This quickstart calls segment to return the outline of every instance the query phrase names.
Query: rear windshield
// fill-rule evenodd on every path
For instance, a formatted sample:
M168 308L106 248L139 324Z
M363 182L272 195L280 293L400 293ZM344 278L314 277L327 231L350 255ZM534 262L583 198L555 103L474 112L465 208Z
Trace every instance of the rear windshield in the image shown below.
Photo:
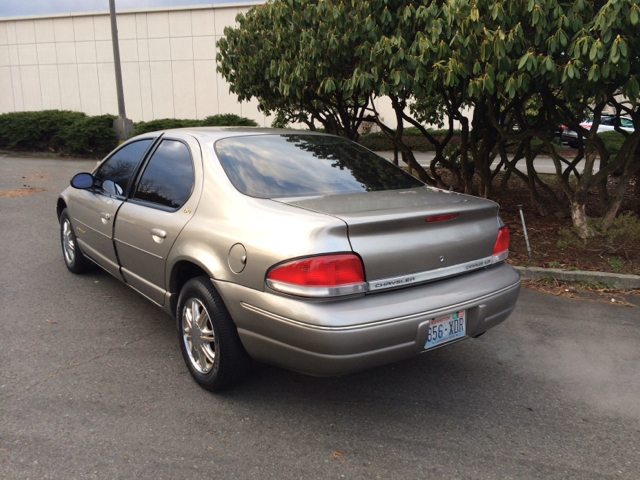
M303 134L282 134L234 137L219 140L215 144L215 151L223 167L234 186L241 192L247 195L260 198L270 198L344 194L420 187L424 184L384 159L353 142L340 137Z

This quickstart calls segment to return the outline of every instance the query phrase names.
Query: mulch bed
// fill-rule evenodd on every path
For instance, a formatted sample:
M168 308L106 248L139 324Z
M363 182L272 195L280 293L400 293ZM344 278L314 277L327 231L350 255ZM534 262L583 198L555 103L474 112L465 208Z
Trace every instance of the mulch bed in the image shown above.
M640 241L621 242L611 245L606 237L598 234L584 243L571 233L572 222L568 213L560 218L554 215L543 216L531 203L528 188L519 180L513 179L499 201L501 208L501 216L509 228L511 236L510 255L510 263L517 265L630 274L640 275ZM633 194L633 185L629 185L618 215L631 211L640 216L640 200ZM591 218L600 216L598 194L594 191L589 195L586 211ZM523 212L532 252L532 262L529 258L518 206L522 205ZM564 236L560 234L561 229L565 230Z

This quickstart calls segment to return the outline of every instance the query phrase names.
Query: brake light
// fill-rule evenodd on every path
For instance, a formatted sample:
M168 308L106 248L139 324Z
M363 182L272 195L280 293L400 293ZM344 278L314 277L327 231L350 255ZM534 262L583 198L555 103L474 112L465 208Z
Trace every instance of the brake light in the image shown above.
M295 295L310 297L329 297L367 292L367 285L365 281L362 260L354 254L333 254L306 258L290 261L277 266L268 272L266 280L268 286L274 290Z
M492 256L493 264L508 259L510 238L509 231L507 227L501 227L498 232L497 238Z
M460 215L457 213L452 213L454 214L449 214L433 216L428 217L424 220L428 223L436 222L445 221L451 220L456 218Z
M590 129L592 125L590 124L580 124L581 127L586 129L589 130L590 130Z

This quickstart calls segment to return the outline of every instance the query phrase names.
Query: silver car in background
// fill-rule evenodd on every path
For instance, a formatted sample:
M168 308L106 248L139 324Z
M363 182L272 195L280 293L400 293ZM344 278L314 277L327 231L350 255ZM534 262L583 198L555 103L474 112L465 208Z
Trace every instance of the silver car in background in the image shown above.
M81 273L95 263L176 318L180 347L192 377L203 387L214 392L237 383L247 375L253 359L311 375L340 375L403 359L471 337L477 337L506 319L514 309L520 288L520 277L507 262L510 235L499 216L496 202L432 188L357 144L335 136L299 131L244 128L195 128L150 133L133 138L109 155L92 173L79 173L57 200L64 260L70 272Z
M561 137L561 140L566 143L571 147L576 148L578 147L578 133L570 128L564 127ZM612 116L603 115L597 130L597 133L601 133L607 131L615 131L616 117ZM627 117L620 117L620 129L630 132L636 131L632 119ZM588 130L591 130L593 124L591 119L580 124L580 126Z

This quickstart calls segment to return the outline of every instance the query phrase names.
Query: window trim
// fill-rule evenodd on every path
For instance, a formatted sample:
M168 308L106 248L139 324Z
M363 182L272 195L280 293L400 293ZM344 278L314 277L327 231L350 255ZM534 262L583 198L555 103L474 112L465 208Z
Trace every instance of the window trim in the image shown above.
M135 181L130 186L130 190L127 194L127 200L135 204L164 211L173 213L181 209L191 198L194 192L196 183L196 172L194 159L192 150L187 142L178 138L161 135L158 140L154 145L152 151L148 151L144 161L136 172ZM160 204L140 199L134 197L145 171L154 155L164 140L175 141L179 142L186 146L189 153L193 171L193 177L190 191L186 200L179 206L175 208L168 207Z

